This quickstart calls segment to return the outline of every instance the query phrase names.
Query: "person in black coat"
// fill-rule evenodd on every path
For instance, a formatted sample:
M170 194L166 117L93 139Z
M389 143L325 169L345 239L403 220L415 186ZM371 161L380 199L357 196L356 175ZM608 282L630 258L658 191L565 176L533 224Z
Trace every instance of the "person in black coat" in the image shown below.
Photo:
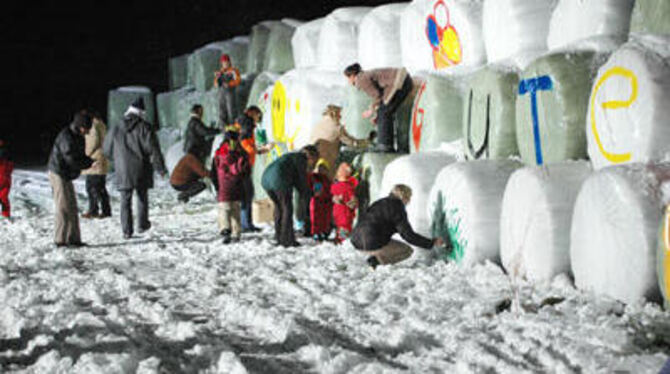
M103 150L107 157L114 160L116 183L121 196L121 223L124 236L128 240L133 234L133 218L131 205L133 190L138 196L138 209L139 232L147 231L151 226L148 216L148 189L153 188L153 178L154 168L163 176L168 175L157 137L151 124L143 119L145 109L143 99L140 97L131 104L124 116L123 121L115 125L105 139Z
M85 135L91 130L92 120L89 114L83 110L75 114L71 124L60 132L54 142L48 162L48 177L52 187L55 205L55 232L54 241L57 246L69 246L76 247L85 245L81 240L78 216L77 201L72 181L78 177L83 169L88 169L94 161L85 154Z
M392 238L395 233L399 233L404 240L413 245L430 250L434 246L440 246L444 243L441 238L430 239L416 233L412 228L408 220L405 207L411 199L411 190L408 186L400 184L393 187L390 195L373 203L359 220L352 233L351 242L356 249L366 251L369 255L367 262L373 269L380 264L393 264L407 259L412 253L412 248L408 245Z
M221 129L206 127L202 121L204 110L201 104L194 104L191 110L191 116L184 137L184 145L183 149L184 153L189 153L197 157L202 162L204 162L210 152L213 139L221 132Z

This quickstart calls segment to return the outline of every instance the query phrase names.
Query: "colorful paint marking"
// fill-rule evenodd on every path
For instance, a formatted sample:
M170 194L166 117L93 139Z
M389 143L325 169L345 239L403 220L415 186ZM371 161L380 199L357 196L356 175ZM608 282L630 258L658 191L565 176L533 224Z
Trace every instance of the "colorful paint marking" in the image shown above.
M479 149L475 149L471 139L471 129L472 125L471 122L473 98L474 94L473 90L470 90L468 110L467 129L467 144L470 154L475 160L481 158L484 154L488 159L489 151L489 143L490 121L490 104L491 98L490 94L487 94L486 119L485 135L483 143Z
M463 236L461 226L462 221L460 217L457 209L446 210L446 200L442 192L438 192L436 201L433 207L433 211L431 223L431 231L432 237L439 237L443 239L445 243L451 243L451 250L438 254L439 258L446 261L454 261L459 264L463 259L468 242Z
M272 122L272 128L273 140L276 142L285 142L285 120L287 104L286 90L283 84L279 81L277 81L274 86L272 97L272 110L271 114Z
M535 148L536 160L537 165L543 165L543 157L541 145L541 140L539 128L539 124L537 104L537 91L548 91L553 89L553 82L550 76L547 75L539 77L522 80L519 84L519 95L530 94L531 108L531 113L533 124L533 131Z
M421 99L426 89L427 82L424 82L421 86L417 94L414 105L412 117L412 137L416 152L420 150L420 148L422 129L424 122L425 111L423 107L421 107Z
M666 300L670 299L670 205L668 205L665 212L662 231L663 246L663 250L662 275L662 280L664 287Z
M622 77L630 80L631 90L631 96L626 100L615 100L603 102L601 106L603 110L610 109L622 109L630 107L636 100L638 96L638 80L635 74L631 70L617 66L606 71L596 84L591 95L590 110L590 116L591 130L600 152L610 163L617 164L632 160L632 152L624 153L612 153L607 151L603 145L598 131L595 114L595 106L597 96L603 84L614 77Z
M450 23L450 16L448 7L444 0L438 0L434 5L432 14L427 17L425 30L427 38L431 46L434 65L435 69L441 69L460 64L462 61L462 48L459 35L456 29Z

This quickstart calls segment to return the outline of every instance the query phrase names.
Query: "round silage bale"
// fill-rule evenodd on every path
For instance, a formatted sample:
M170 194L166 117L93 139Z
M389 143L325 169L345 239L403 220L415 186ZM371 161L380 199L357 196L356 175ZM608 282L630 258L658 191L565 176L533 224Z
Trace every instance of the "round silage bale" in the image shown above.
M239 69L242 74L246 71L247 53L249 39L245 37L238 37L233 39L208 44L203 47L198 49L191 54L189 61L191 65L192 78L195 88L200 91L208 91L214 87L214 75L216 71L220 69L220 56L225 53L229 55L233 66Z
M531 166L520 169L513 173L506 186L502 206L500 225L500 251L502 264L512 277L523 277L536 281L550 280L559 273L570 273L570 231L574 206L579 190L592 171L589 163L585 161L574 161L542 166L544 167Z
M189 84L188 75L188 71L187 67L188 63L188 54L184 54L179 56L173 57L168 60L168 82L170 90L174 90L180 88Z
M281 73L288 71L294 68L294 61L293 50L291 42L296 29L301 23L297 21L289 19L285 19L280 22L273 24L272 30L269 37L266 51L264 56L263 65L263 71L267 71Z
M376 131L376 127L371 123L369 119L362 118L362 113L369 108L372 101L368 95L362 91L348 84L344 87L344 95L345 99L342 112L342 121L345 125L348 132L353 136L359 138L368 138L370 131Z
M670 108L667 104L670 98L670 36L649 38L634 38L612 54L607 63L600 68L591 91L586 128L589 156L596 169L611 165L632 162L644 162L658 160L666 160L670 158Z
M635 3L632 15L631 26L631 31L639 33L662 34L670 34L670 3L666 0L638 0Z
M452 155L442 152L422 152L402 156L397 158L388 164L385 168L379 196L383 197L389 194L394 185L399 184L404 184L408 186L412 189L412 197L410 202L406 208L409 221L415 231L420 234L428 236L431 232L430 226L431 224L430 217L426 208L429 200L429 195L434 183L436 177L443 168L457 161Z
M407 3L399 3L380 6L375 8L365 15L359 27L358 45L359 57L358 61L367 68L398 67L403 67L400 38L400 24L401 14L408 5Z
M172 92L168 91L156 95L156 106L157 112L158 124L160 128L172 127L175 121L173 117L174 112L171 105L172 101Z
M481 0L413 0L402 13L401 24L401 37L403 65L412 71L431 71L448 69L457 66L478 66L486 63L486 54L483 35L483 23L482 19L483 7Z
M551 17L558 0L537 0L529 1L507 0L485 0L483 8L483 31L487 57L489 62L504 60L512 57L528 53L540 53L547 50L547 39Z
M165 164L170 175L171 175L174 169L178 163L185 154L183 150L183 141L178 141L168 148L168 150L165 155Z
M297 27L291 41L292 51L293 49L294 64L296 68L306 68L315 67L317 64L317 57L319 38L320 32L326 18L320 18L315 20L305 23Z
M337 9L331 13L326 17L319 36L317 56L317 66L319 69L335 71L341 74L345 67L357 61L359 57L358 52L358 44L359 26L364 17L373 8L367 7L350 7Z
M468 159L504 159L518 154L516 138L516 101L519 79L518 73L515 68L499 65L490 65L473 74L470 80L469 92L465 95L465 112L463 116L462 132L464 153Z
M627 303L636 302L642 298L658 299L659 291L656 270L657 230L664 209L662 200L661 185L670 178L670 164L648 165L636 163L609 167L599 170L586 180L577 197L573 215L570 240L570 255L571 265L577 287L606 295Z
M266 90L273 85L280 76L279 74L268 72L263 72L255 77L252 84L245 107L248 107L253 105L257 106L263 110L264 103L269 100L269 94L266 98Z
M247 56L247 65L246 63L247 72L252 73L261 73L263 70L266 51L268 47L268 44L273 26L279 23L279 21L264 21L253 26L249 37L250 39Z
M667 205L661 220L658 232L657 259L657 274L659 287L662 295L664 304L666 309L670 309L670 205Z
M549 49L563 47L580 40L597 36L609 36L617 38L623 43L627 40L630 27L631 14L635 0L592 0L588 1L574 0L560 0L552 16L547 41Z
M155 126L157 126L156 119L156 113L153 92L148 87L138 86L128 86L124 87L120 87L109 91L108 96L108 124L110 127L118 124L123 118L124 114L131 103L139 97L142 97L144 101L146 114L144 118Z
M520 155L525 163L540 165L574 159L586 159L586 136L584 126L588 105L588 98L597 69L606 58L606 54L589 51L574 51L553 53L539 58L523 71L519 85L516 106L516 136Z
M506 184L512 173L522 166L520 162L509 160L478 160L465 162L457 162L443 168L436 177L435 181L423 208L430 220L430 231L432 236L450 240L452 249L448 255L448 259L467 266L487 260L498 262L500 257L499 240L501 207Z
M192 89L186 91L177 99L176 104L176 115L177 127L183 131L185 130L191 117L191 109L194 104L198 104L203 105L203 109L206 109L204 104L203 104L206 93ZM207 115L205 116L208 118L211 116Z
M384 171L387 165L402 155L395 153L388 153L368 152L354 158L352 165L359 173L359 186L357 189L357 195L359 199L359 207L362 212L373 202L383 197L381 192L382 180L384 175Z
M418 88L413 105L411 121L410 151L416 152L440 149L443 143L447 143L460 139L462 135L464 100L464 90L468 79L464 76L445 76L428 74Z

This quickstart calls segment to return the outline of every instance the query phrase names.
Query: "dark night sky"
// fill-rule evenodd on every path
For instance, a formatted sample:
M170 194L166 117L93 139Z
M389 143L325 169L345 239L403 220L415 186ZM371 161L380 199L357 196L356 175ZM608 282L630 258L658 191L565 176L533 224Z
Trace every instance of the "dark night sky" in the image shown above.
M211 41L222 40L239 35L247 35L254 24L264 20L288 17L305 20L321 17L342 6L372 6L393 2L386 0L293 0L283 1L261 0L196 0L190 1L89 1L81 4L65 1L52 1L42 5L24 1L21 8L3 12L0 29L7 40L3 45L5 66L3 81L4 100L0 135L11 142L15 160L23 164L45 164L51 144L60 129L68 124L73 113L79 108L91 107L106 115L107 91L118 86L139 84L151 87L155 93L167 91L167 61L169 57L187 53Z

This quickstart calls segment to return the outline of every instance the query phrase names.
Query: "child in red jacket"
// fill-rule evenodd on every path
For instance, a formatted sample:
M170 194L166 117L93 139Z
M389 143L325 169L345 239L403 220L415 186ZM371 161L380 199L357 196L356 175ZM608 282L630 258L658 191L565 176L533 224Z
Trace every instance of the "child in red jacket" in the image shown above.
M329 170L329 165L325 159L319 159L315 166L315 171L308 175L308 185L313 194L310 203L311 234L316 241L323 241L327 239L331 229L332 209L331 195L330 193L331 183L328 176Z
M334 204L333 209L333 216L336 229L336 233L335 242L339 244L348 238L352 230L353 222L356 215L356 209L358 202L354 192L359 182L352 176L353 169L348 163L344 162L340 164L336 173L336 181L331 187L331 192Z
M241 147L239 143L239 132L229 128L226 132L224 140L219 148L216 152L214 159L214 164L216 168L217 180L217 199L219 203L219 215L218 219L220 232L223 237L223 243L228 244L232 240L239 241L241 234L241 215L242 183L244 178L250 171L250 166L247 155Z
M6 143L0 139L0 203L2 216L6 218L10 218L10 209L9 194L12 182L11 179L11 175L13 171L14 165L9 158L9 152Z

